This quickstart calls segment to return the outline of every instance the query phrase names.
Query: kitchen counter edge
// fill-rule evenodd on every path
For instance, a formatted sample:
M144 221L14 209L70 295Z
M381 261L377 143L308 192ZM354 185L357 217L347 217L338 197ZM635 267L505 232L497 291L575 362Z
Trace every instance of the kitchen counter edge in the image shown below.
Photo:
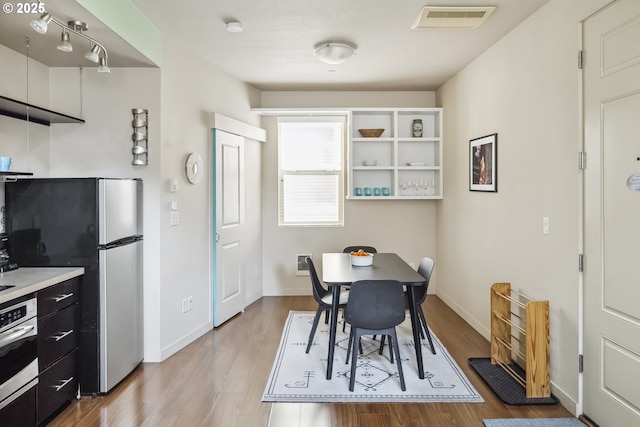
M82 275L85 271L83 267L22 267L18 269L0 274L0 285L13 285L14 287L0 292L0 304L7 302L12 300L38 291L48 287Z

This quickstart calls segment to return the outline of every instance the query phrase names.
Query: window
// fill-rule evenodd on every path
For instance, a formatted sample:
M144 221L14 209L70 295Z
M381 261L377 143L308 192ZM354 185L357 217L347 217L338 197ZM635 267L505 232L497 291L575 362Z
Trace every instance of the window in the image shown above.
M345 132L345 119L341 117L279 117L278 121L279 161L279 225L306 226L343 226L344 179L343 160Z

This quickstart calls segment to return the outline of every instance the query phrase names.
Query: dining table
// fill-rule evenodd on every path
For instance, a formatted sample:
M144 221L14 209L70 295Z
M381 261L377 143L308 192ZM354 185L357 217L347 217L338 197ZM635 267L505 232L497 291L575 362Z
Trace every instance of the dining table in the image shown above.
M328 356L326 378L331 380L338 318L338 304L341 287L351 285L354 281L365 280L397 280L407 287L408 300L419 378L424 379L423 361L420 340L420 325L414 302L415 300L414 287L425 284L425 278L421 275L395 253L379 253L373 254L373 263L369 266L352 266L350 253L322 253L322 280L332 291L332 305L330 325Z

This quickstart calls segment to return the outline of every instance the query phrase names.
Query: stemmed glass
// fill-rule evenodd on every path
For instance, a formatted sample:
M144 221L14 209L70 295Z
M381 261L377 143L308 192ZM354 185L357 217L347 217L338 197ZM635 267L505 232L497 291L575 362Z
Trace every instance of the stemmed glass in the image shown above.
M426 179L421 179L420 181L420 185L422 189L422 195L426 196L430 195L429 192L429 181Z
M399 185L401 189L401 195L406 195L407 187L408 189L407 185L408 185L406 181L402 179L399 181Z

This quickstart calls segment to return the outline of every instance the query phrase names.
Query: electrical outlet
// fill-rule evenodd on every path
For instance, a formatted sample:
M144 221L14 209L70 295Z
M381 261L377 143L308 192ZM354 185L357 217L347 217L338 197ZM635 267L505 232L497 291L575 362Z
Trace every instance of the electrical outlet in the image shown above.
M194 297L190 296L187 298L188 304L187 302L188 307L188 311L191 311L193 308L193 298Z
M182 300L182 314L186 313L188 311L189 307L188 302L188 298L187 300L186 298Z

